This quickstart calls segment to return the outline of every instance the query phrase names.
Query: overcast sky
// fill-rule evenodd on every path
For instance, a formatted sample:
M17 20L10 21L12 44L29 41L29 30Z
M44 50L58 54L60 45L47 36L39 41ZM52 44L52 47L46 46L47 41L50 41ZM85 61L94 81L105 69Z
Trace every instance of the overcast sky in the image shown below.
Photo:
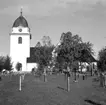
M19 17L20 13L20 8L23 7L23 15L26 19L28 22L30 29L31 27L32 38L31 42L31 46L35 46L38 41L45 35L49 35L51 37L53 45L59 42L60 37L63 32L67 32L70 31L74 34L77 34L82 37L83 41L89 41L94 45L93 47L96 53L95 54L97 55L99 50L105 46L106 44L106 0L0 0L0 56L1 54L5 55L9 54L9 33L11 33L11 29L13 24L17 17Z

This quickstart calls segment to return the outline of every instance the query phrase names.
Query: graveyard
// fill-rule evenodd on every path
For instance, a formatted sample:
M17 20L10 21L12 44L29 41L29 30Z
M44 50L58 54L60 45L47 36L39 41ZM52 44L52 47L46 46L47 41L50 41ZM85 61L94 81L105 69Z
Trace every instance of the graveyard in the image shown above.
M15 75L12 75L2 76L2 81L0 81L0 105L39 105L105 105L106 103L106 98L105 100L106 94L106 88L102 88L99 86L99 82L94 82L93 79L96 76L92 76L88 75L87 79L83 80L81 75L78 79L78 82L73 82L74 78L72 75L70 78L70 90L68 93L67 88L67 82L64 76L64 74L60 74L56 75L57 74L49 75L47 76L47 80L48 81L44 82L44 77L42 76L38 78L31 74L26 74L23 81L22 82L21 87L21 91L19 91L19 74ZM90 102L91 101L93 102Z

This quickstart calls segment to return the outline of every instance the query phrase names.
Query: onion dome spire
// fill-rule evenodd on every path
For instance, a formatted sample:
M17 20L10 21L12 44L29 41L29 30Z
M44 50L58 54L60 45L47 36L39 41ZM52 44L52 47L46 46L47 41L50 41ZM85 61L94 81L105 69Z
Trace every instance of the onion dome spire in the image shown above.
M24 27L28 27L28 24L26 19L24 18L22 12L23 14L22 8L21 6L20 16L15 20L15 21L13 25L13 27L17 27L21 26Z

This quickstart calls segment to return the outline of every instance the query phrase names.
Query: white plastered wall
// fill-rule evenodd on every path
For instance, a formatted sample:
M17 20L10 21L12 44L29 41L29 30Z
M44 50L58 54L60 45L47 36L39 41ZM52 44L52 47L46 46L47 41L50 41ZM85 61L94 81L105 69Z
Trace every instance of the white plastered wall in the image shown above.
M24 28L22 29L23 31L19 33L18 30L18 28L13 28L12 33L10 35L10 56L12 60L13 64L13 67L16 72L15 66L16 67L17 62L23 63L22 64L22 71L27 71L26 65L27 67L26 61L27 57L30 57L30 33L28 33L28 28ZM21 37L22 37L22 44L19 44L18 42L18 38Z
M38 64L36 63L27 63L27 71L32 71L32 67L33 69L35 66L36 70L38 68Z

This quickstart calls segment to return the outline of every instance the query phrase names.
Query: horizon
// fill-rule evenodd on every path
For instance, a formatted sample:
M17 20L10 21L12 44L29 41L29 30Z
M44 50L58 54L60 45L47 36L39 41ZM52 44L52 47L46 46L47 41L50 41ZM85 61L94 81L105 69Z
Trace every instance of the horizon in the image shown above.
M20 11L23 6L23 15L27 21L29 26L31 30L32 38L31 43L31 47L35 46L38 41L41 41L42 37L45 36L50 36L51 39L53 44L55 45L59 42L61 35L63 32L65 33L69 31L72 32L73 35L77 34L81 37L84 42L88 42L89 41L94 45L93 48L96 53L95 56L96 59L99 51L104 47L106 46L106 39L105 35L106 31L105 26L106 28L106 11L105 13L106 5L106 1L104 0L93 0L95 1L89 0L43 0L45 1L39 0L12 0L8 1L4 0L3 1L1 0L0 7L0 33L1 31L0 40L0 55L9 55L9 33L11 33L12 26L14 22L20 15Z

